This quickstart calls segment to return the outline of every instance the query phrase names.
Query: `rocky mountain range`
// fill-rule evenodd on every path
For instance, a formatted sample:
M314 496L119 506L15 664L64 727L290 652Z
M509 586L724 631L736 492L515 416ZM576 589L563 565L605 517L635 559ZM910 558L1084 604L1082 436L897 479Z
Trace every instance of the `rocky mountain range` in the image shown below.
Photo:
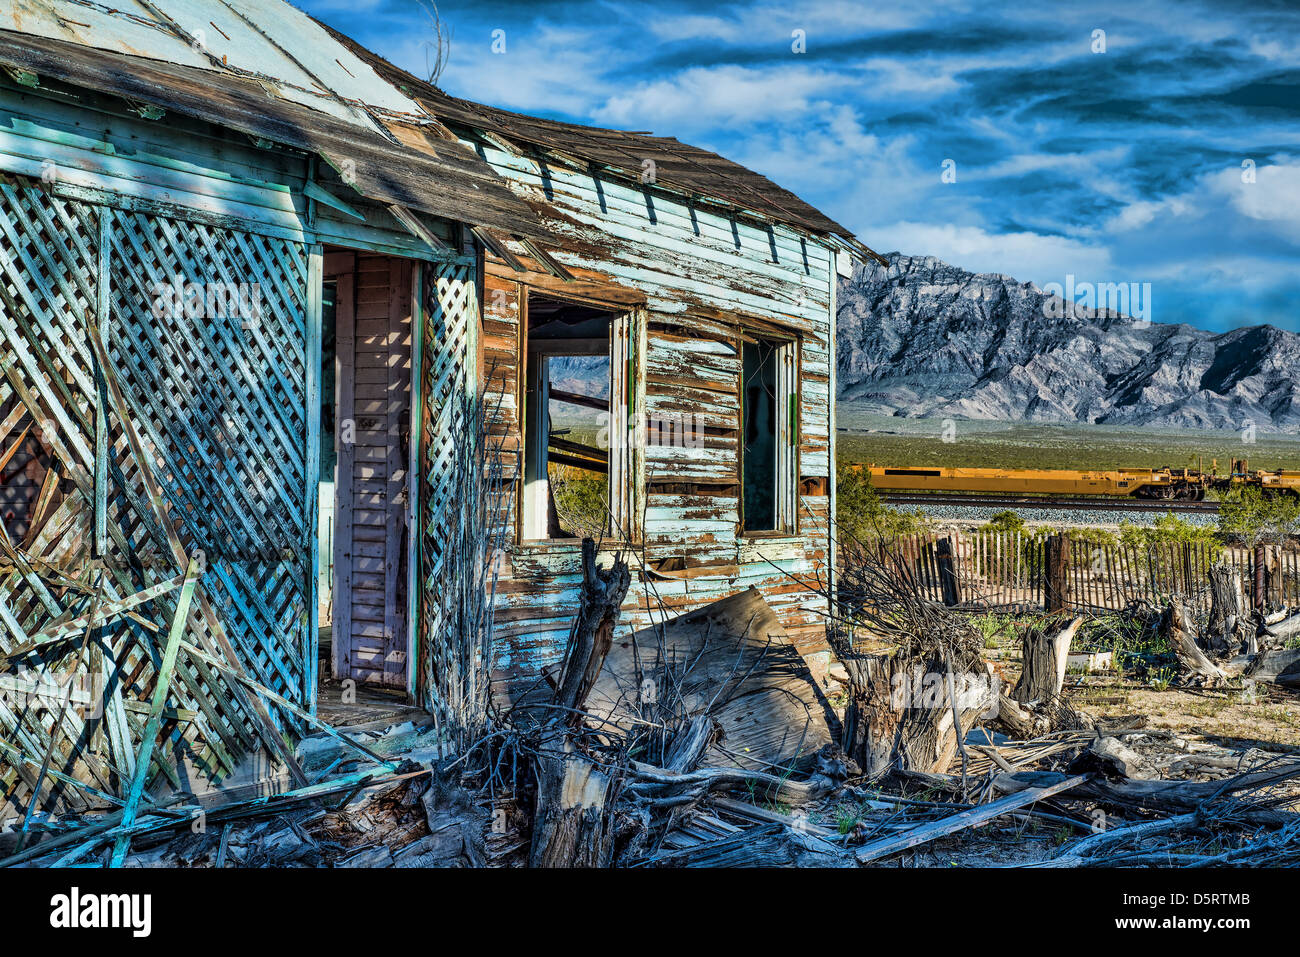
M1260 432L1300 433L1300 335L1265 324L1215 334L1183 323L1144 322L1108 309L1086 309L1004 275L970 273L932 258L888 254L889 268L873 263L858 264L851 278L841 278L838 295L838 409L902 416L1241 430L1251 424Z

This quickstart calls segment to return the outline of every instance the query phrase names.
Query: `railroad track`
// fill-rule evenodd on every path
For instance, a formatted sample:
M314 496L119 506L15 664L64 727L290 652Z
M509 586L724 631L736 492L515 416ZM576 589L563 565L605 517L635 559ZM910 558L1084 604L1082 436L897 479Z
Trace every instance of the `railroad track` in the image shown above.
M919 494L881 492L880 496L889 504L914 506L941 505L974 507L1025 508L1077 510L1133 511L1137 512L1166 511L1190 513L1218 513L1219 502L1198 502L1150 499L1125 499L1100 496L1090 497L1059 498L979 494L931 493Z

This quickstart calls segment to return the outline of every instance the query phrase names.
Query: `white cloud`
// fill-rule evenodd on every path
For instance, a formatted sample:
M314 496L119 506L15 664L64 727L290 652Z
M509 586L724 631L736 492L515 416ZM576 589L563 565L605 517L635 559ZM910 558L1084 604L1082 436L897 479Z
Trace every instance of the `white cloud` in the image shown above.
M1120 281L1115 265L1107 248L1076 240L1026 231L994 234L979 226L928 223L904 220L870 227L871 241L875 249L897 249L908 255L930 255L969 271L1010 275L1021 282L1030 281L1040 286L1048 282L1063 282L1067 273L1088 281Z
M586 27L562 27L543 23L518 30L508 24L501 27L480 27L473 36L460 29L454 32L449 64L440 85L472 100L511 109L537 113L560 112L578 116L590 115L615 87L605 76L609 64L608 41ZM504 29L505 53L493 53L493 29ZM411 62L424 62L418 39L407 41Z
M1250 219L1267 222L1274 228L1300 243L1300 164L1256 165L1254 183L1242 182L1243 170L1226 170L1212 176L1212 182L1216 190L1229 201L1234 209Z
M713 130L722 127L808 117L812 113L830 108L826 98L848 84L844 78L799 66L780 66L761 69L729 65L691 68L668 77L640 84L628 91L613 95L593 113L598 122L652 129L673 136L676 130Z
M849 32L855 34L889 30L903 30L918 27L930 21L941 4L932 3L924 6L886 5L875 4L868 7L849 0L803 0L801 2L731 7L727 12L707 15L674 13L658 16L645 16L644 22L657 39L669 42L708 39L729 43L758 44L768 39L779 48L789 49L792 29L804 29L809 49L814 51L818 43L837 41Z
M967 167L963 175L966 179L979 181L1018 176L1047 171L1090 175L1101 169L1123 160L1130 152L1130 147L1121 145L1109 149L1075 153L1021 153L1008 156L986 167Z

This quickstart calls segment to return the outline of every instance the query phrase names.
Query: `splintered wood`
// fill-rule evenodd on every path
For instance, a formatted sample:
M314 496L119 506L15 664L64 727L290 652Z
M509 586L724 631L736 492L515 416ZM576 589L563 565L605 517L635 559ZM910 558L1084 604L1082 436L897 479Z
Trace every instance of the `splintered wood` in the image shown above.
M283 738L305 726L292 711L267 704L241 680L303 706L313 672L306 627L311 555L304 547L314 504L305 455L311 341L304 298L310 254L302 243L58 198L22 177L0 178L0 258L5 292L0 311L0 455L15 461L22 449L49 467L33 477L21 520L0 537L0 716L8 756L0 761L0 818L20 814L26 828L40 814L130 804L129 786L182 788L184 777L216 782L235 774L247 754L265 749L297 775ZM179 584L192 557L201 565L193 602L178 623L181 637L171 676L164 675L165 640L180 603ZM246 315L223 291L251 286L267 293ZM186 647L204 648L225 671L187 653ZM187 288L199 289L186 308ZM215 297L224 307L207 314Z

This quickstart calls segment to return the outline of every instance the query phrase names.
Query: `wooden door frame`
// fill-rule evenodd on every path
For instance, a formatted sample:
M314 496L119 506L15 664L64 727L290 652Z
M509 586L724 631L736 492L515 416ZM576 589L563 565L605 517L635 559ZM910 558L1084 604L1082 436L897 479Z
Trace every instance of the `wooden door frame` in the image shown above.
M408 533L407 558L406 688L409 700L416 701L418 693L416 666L417 661L420 596L420 491L423 483L421 439L424 427L423 363L424 353L424 312L423 289L425 261L413 260L411 272L411 306L412 338L411 349L410 430L407 467L408 471L406 517Z
M342 442L343 423L354 419L354 374L356 303L356 257L353 253L349 270L330 274L336 285L335 312L335 399L334 562L332 636L332 675L336 681L351 677L347 659L350 648L352 607L351 596L352 573L351 548L352 479L356 444ZM341 476L346 476L349 494L343 497Z
M413 659L417 606L416 524L418 489L420 378L422 316L419 301L420 261L387 253L372 253L386 262L389 271L387 321L391 329L410 299L411 349L404 415L409 433L406 444L395 440L390 430L386 443L385 541L384 568L384 686L411 689L414 674ZM330 668L336 681L355 677L354 663L350 661L355 561L352 520L354 508L356 444L343 441L342 431L346 422L355 422L357 279L362 252L351 250L332 250L322 278L336 283L335 333L335 452L334 618ZM399 680L388 656L399 649L404 652L403 675ZM397 366L389 364L389 396L402 393L394 389ZM400 490L396 475L404 475L405 499L398 505ZM387 342L388 354L401 353L401 343ZM404 548L397 539L404 527L408 538ZM405 558L407 568L404 576L395 573Z
M324 270L324 253L322 244L314 244L309 247L308 258L306 333L305 391L307 400L306 417L306 532L308 548L307 574L307 628L304 652L303 706L312 715L317 714L317 694L319 675L319 591L320 537L319 490L321 466L321 416Z

